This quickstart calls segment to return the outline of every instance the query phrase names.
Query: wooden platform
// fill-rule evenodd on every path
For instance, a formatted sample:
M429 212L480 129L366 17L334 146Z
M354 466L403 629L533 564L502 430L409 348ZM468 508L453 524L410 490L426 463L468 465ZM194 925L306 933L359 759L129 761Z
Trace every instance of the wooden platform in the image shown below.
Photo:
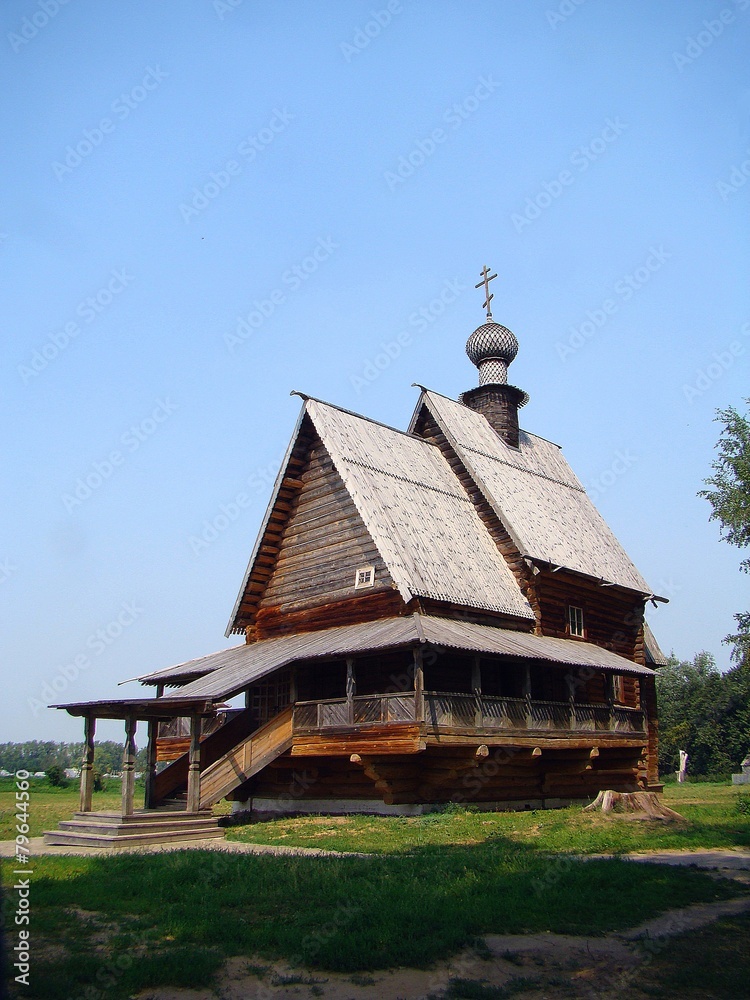
M57 830L44 832L44 843L50 845L84 847L133 847L223 838L224 832L210 811L193 812L179 811L142 810L125 817L115 812L77 812L71 820L61 821Z

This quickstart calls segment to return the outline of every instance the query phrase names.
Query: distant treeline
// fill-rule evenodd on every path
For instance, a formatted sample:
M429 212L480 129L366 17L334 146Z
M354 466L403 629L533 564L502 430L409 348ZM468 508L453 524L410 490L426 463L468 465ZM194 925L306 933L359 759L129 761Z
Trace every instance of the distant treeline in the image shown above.
M0 743L0 769L14 773L19 770L26 770L32 773L39 771L46 771L54 765L64 768L80 768L84 746L83 742L70 743L34 740L20 743ZM103 774L121 771L123 746L115 741L95 742L95 768ZM136 768L140 770L146 766L146 753L145 748L137 752Z
M750 751L750 658L722 674L717 668L713 656L703 651L696 655L690 663L671 656L667 666L657 669L656 679L659 726L659 773L666 774L677 770L679 749L689 754L688 777L725 776L739 771L741 762Z

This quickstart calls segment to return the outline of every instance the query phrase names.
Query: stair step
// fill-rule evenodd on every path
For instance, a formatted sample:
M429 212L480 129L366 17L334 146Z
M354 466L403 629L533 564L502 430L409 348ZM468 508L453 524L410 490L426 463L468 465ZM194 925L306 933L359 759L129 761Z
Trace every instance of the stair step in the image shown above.
M123 817L118 811L75 812L72 820L80 820L90 824L95 823L103 825L120 824L141 824L148 823L161 824L165 822L183 823L198 820L209 820L213 818L211 810L203 810L188 813L184 810L140 810Z
M197 832L178 829L140 834L129 834L117 836L110 836L92 833L77 833L61 831L44 831L44 843L53 846L92 847L107 847L146 846L171 843L182 843L201 840L223 838L224 832L223 828L217 827Z
M164 831L189 832L196 833L200 831L218 829L218 824L215 819L207 818L199 818L187 821L177 822L168 819L162 822L152 822L120 824L114 821L106 823L89 822L83 819L64 820L59 823L60 832L83 833L90 833L95 835L112 836L120 838L137 834L158 834Z

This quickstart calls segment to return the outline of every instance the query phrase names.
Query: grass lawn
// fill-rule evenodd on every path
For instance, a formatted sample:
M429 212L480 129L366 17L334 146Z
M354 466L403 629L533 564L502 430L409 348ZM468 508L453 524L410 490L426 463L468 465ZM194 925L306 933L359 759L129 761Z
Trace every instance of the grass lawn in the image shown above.
M636 924L668 908L739 895L741 887L699 872L610 860L585 863L543 856L533 847L498 838L477 846L425 846L410 853L372 858L272 857L198 851L104 857L38 857L33 861L31 934L35 945L33 988L22 995L45 998L76 998L100 975L109 977L106 997L123 998L146 986L208 984L226 956L239 955L279 958L313 968L355 972L401 965L421 968L464 948L481 934L544 931L595 935ZM7 886L13 883L8 864L3 870Z
M32 985L18 994L45 1000L121 1000L146 987L211 985L226 958L237 955L354 974L396 966L425 967L465 948L485 933L553 932L596 935L636 925L666 909L741 895L744 887L697 871L609 860L584 863L566 858L565 853L665 846L729 846L749 843L750 817L736 812L736 794L730 788L697 784L670 791L669 800L690 822L675 829L625 820L607 820L572 810L520 814L442 813L407 821L395 818L279 821L230 831L248 839L379 851L376 857L274 857L194 850L160 854L33 858L31 884L33 963ZM686 977L685 961L671 962L672 944L648 966L656 992L659 977ZM13 928L14 892L6 891L7 928ZM735 920L728 940L738 943L747 926ZM2 865L5 890L14 884L10 861ZM32 795L32 803L60 794L39 788ZM728 953L715 962L729 976ZM692 995L681 990L652 996Z
M686 824L647 823L583 813L580 806L559 810L494 813L483 813L458 809L411 818L355 816L351 817L306 817L257 823L227 830L228 839L257 843L324 848L334 850L376 853L401 853L428 846L487 844L498 838L539 851L579 853L619 853L642 850L750 847L750 815L737 811L738 789L727 784L688 783L665 786L665 803L685 817Z

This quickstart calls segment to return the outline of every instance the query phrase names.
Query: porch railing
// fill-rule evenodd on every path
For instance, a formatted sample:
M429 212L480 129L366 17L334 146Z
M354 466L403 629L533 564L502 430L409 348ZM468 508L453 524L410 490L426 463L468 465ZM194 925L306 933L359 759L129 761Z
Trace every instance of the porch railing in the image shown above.
M532 731L607 732L642 734L647 729L643 710L605 704L572 703L470 694L424 692L424 722L430 728L449 728L506 731ZM354 697L350 703L344 698L299 702L294 707L294 730L315 730L356 725L412 722L416 720L416 706L414 693L398 692Z

